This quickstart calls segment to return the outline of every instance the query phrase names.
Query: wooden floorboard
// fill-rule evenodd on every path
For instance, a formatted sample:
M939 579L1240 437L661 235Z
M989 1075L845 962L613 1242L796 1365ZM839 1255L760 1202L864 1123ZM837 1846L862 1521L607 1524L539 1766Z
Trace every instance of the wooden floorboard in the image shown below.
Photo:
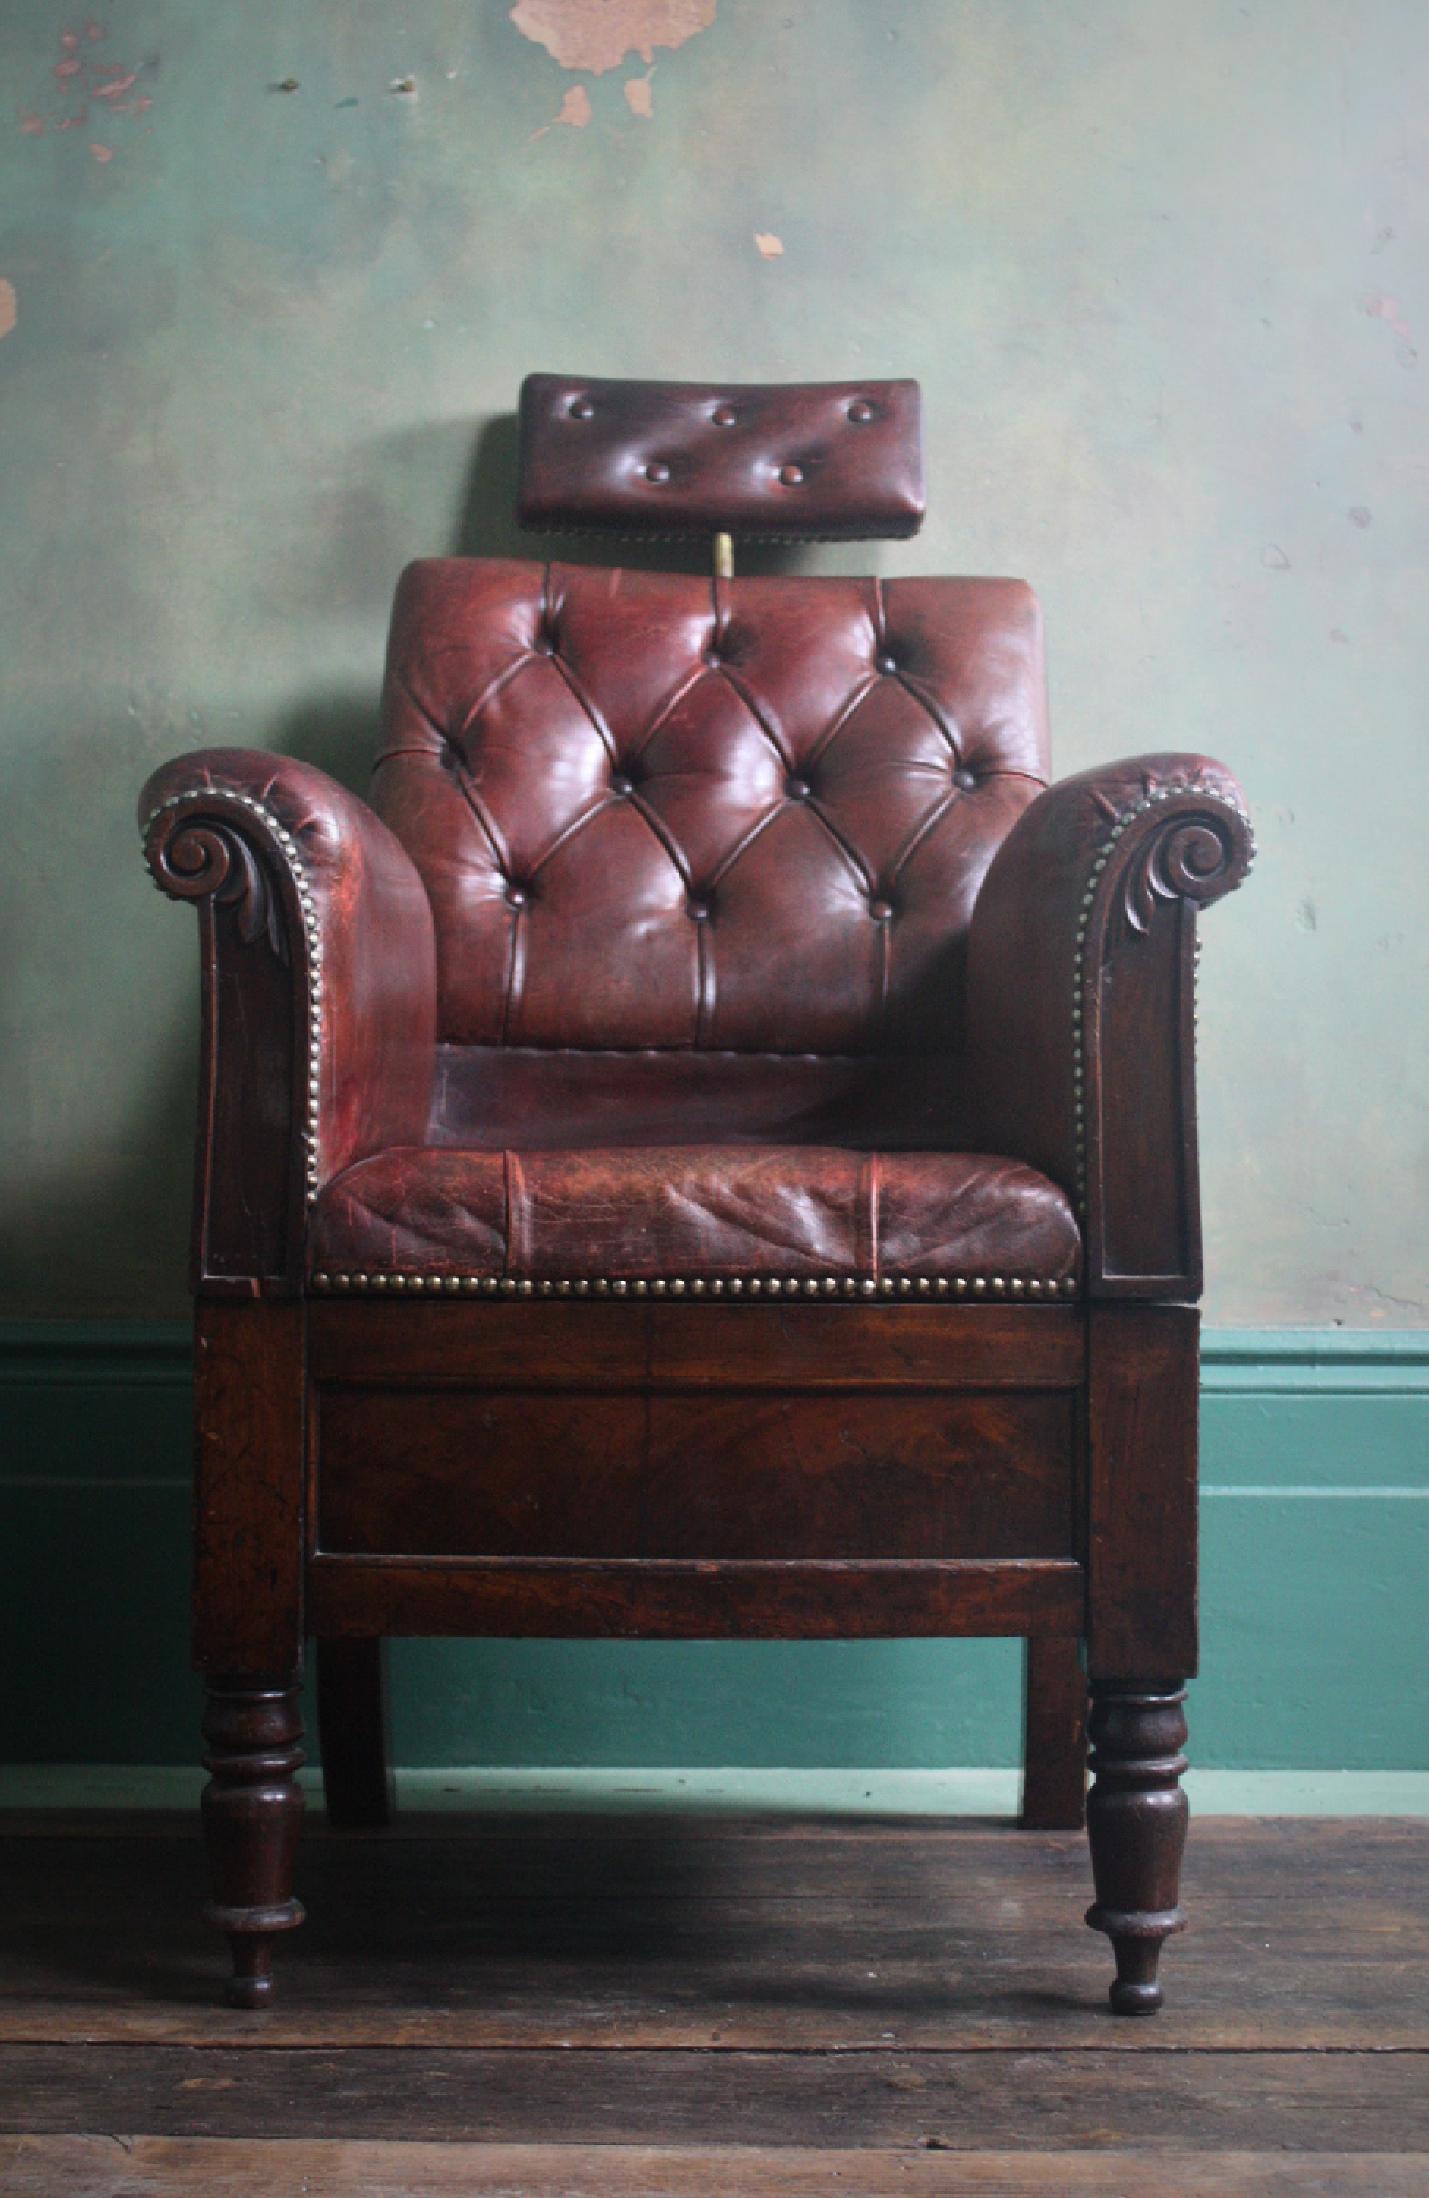
M1062 2152L1041 2154L810 2148L510 2145L149 2138L62 2137L0 2140L0 2186L14 2198L276 2198L302 2193L304 2198L501 2198L828 2198L832 2192L855 2198L1059 2198L1153 2198L1289 2198L1289 2194L1338 2193L1344 2198L1424 2198L1424 2164L1387 2154L1149 2153Z
M517 2142L536 2136L568 2144L719 2143L735 2136L744 2144L1023 2150L1139 2147L1429 2152L1429 2064L1418 2054L985 2053L512 2050L369 2047L355 2050L258 2048L239 2055L221 2047L17 2046L6 2049L0 2129L38 2134L124 2130L180 2135L374 2138Z
M959 1821L562 1817L404 1820L391 1834L332 1835L315 1819L300 1873L311 1921L281 1949L281 1998L274 2010L237 2014L220 2004L221 1948L198 1918L203 1868L192 1826L155 1816L140 1828L35 1818L0 1841L6 1890L0 1948L0 2190L142 2195L151 2191L610 2193L1028 2191L1429 2191L1429 1824L1408 1820L1208 1820L1195 1826L1186 1881L1193 1928L1168 1952L1168 2011L1152 2022L1118 2022L1106 2012L1107 1947L1081 1924L1089 1878L1081 1837Z
M1107 2011L1108 1947L1081 1923L1091 1886L1082 1836L907 1820L845 1822L597 1817L498 1821L306 1840L299 1880L310 1920L280 1948L281 1992L274 2010L239 2016L220 2003L221 1944L202 1922L203 1864L192 1827L140 1837L15 1838L0 1843L6 1895L0 1929L0 2040L297 2046L360 2045L715 2047L1141 2048L1429 2049L1429 1826L1413 1820L1208 1820L1195 1826L1184 1887L1192 1926L1166 1953L1167 2011L1150 2024L1117 2022Z

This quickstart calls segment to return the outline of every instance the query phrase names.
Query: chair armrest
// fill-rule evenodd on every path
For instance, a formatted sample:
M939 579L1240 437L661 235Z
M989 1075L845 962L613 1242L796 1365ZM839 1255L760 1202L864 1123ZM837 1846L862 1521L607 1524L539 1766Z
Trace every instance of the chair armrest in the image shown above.
M1038 1167L1075 1194L1084 1229L1087 1285L1092 1295L1197 1298L1202 1288L1194 1081L1195 920L1198 910L1238 886L1250 866L1255 846L1240 787L1222 765L1197 755L1153 754L1088 771L1048 789L1027 809L997 852L974 907L968 958L968 1056L983 1143Z
M256 750L211 749L176 758L149 778L139 804L146 859L159 889L200 908L203 1029L193 1261L195 1288L207 1294L283 1294L301 1287L307 1209L325 1181L348 1164L390 1143L421 1142L426 1130L435 1057L435 958L431 910L421 878L401 844L363 802L312 766Z

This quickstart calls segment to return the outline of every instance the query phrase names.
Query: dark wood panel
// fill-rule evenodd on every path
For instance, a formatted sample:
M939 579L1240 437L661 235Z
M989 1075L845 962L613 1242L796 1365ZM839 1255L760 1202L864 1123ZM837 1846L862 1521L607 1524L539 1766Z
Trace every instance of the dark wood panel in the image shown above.
M739 1395L627 1397L564 1391L549 1396L343 1389L323 1393L319 1408L319 1544L326 1550L374 1554L769 1559L799 1558L1070 1557L1073 1553L1074 1400L1066 1394Z
M770 2053L502 2051L367 2047L357 2056L254 2046L238 2056L224 2048L94 2045L81 2054L56 2046L14 2046L7 2051L0 2126L45 2132L115 2128L220 2135L392 2137L621 2143L724 2141L736 2127L745 2143L899 2144L957 2151L996 2144L1030 2152L1049 2146L1152 2149L1192 2138L1206 2150L1309 2146L1329 2152L1429 2151L1429 2062L1420 2054L1186 2055L1089 2050L1075 2055L875 2051Z
M308 1566L309 1628L318 1635L460 1635L469 1637L840 1638L1025 1635L1076 1631L1083 1623L1084 1578L1081 1566L1067 1560L769 1561L369 1558L319 1554Z
M1082 1315L1076 1306L762 1304L481 1301L431 1297L418 1302L316 1299L309 1307L311 1366L318 1381L589 1389L654 1386L809 1388L843 1387L1068 1388L1080 1381L1084 1362Z
M1361 2198L1424 2198L1425 2161L1388 2154L1159 2151L1155 2157L1093 2150L1022 2153L910 2147L705 2146L321 2140L140 2137L122 2139L123 2198L271 2198L274 2192L305 2192L311 2198L637 2198L824 2198L832 2190L862 2198L940 2198L986 2192L990 2198L1147 2198L1150 2190L1194 2198L1304 2198L1311 2192ZM13 2198L115 2198L116 2139L74 2135L0 2140L0 2175Z

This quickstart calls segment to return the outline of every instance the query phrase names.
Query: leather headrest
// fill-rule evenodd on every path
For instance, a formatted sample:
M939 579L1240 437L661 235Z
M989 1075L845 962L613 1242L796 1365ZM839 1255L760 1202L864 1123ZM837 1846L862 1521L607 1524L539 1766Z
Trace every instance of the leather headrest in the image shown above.
M846 539L913 536L924 518L919 385L913 380L767 385L703 384L597 379L538 373L527 376L521 390L519 518L528 527L666 537L727 533L762 539Z

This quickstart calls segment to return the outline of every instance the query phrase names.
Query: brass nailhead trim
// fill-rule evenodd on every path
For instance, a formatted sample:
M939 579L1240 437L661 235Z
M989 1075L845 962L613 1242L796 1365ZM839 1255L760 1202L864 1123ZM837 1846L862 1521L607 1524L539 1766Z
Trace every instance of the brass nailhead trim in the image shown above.
M918 1277L663 1277L657 1278L585 1277L535 1280L508 1276L393 1272L365 1273L320 1271L311 1276L312 1289L323 1294L375 1293L518 1297L703 1298L844 1298L921 1299L957 1297L1050 1299L1076 1294L1076 1279L988 1276Z
M1149 792L1141 801L1118 813L1105 840L1097 848L1081 900L1074 945L1073 968L1073 1089L1077 1203L1080 1216L1085 1220L1087 1201L1087 1161L1085 1100L1087 1069L1085 1038L1084 995L1087 974L1085 956L1087 934L1102 875L1126 830L1142 815L1167 800L1186 795L1216 804L1243 823L1250 837L1250 860L1255 854L1254 832L1248 815L1219 790L1195 781L1173 783ZM1195 956L1199 960L1199 938Z
M143 837L146 842L160 816L191 801L229 803L248 811L268 829L293 877L302 916L308 962L307 993L308 1008L306 1097L303 1138L306 1205L314 1205L320 1189L319 1146L321 1115L322 1028L323 1018L322 985L323 948L310 877L294 838L277 816L255 797L225 789L196 786L169 797L145 818Z

